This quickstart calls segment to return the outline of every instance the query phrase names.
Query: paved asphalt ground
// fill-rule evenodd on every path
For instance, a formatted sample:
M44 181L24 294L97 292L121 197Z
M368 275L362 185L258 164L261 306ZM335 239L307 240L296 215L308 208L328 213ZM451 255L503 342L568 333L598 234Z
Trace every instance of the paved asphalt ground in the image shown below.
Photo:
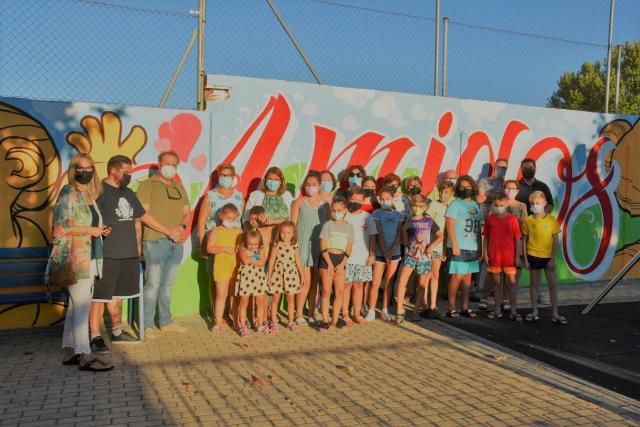
M579 314L586 305L563 306L560 311L570 322L565 326L557 326L550 322L550 308L540 309L540 320L535 323L518 324L505 317L492 320L486 319L486 312L479 312L478 319L443 319L447 323L553 366L591 382L635 399L640 399L640 302L599 304L587 315ZM518 309L523 316L529 311L526 309Z

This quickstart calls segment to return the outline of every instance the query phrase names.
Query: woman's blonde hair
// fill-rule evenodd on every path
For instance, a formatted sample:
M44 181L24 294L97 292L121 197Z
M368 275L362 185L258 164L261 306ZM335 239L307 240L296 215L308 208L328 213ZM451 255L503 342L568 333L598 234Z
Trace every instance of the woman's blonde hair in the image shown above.
M90 155L85 153L78 153L71 158L68 169L67 174L69 184L77 191L79 183L75 180L75 170L81 158L90 161L93 172L92 180L86 185L89 195L95 200L101 195L103 187L94 161Z
M287 191L285 178L283 173L281 169L277 167L273 166L268 168L262 180L260 190L266 193L267 189L266 186L267 176L271 174L277 175L281 182L281 184L277 191L277 195L282 195L286 191Z

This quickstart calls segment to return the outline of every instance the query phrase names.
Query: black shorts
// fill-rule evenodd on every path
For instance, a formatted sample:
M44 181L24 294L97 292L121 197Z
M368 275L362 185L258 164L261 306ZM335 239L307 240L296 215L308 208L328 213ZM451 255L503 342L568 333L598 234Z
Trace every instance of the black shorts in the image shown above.
M376 256L375 259L376 262L381 263L386 263L386 260L384 256ZM399 255L392 255L390 258L391 262L393 262L397 261L401 259L401 256Z
M549 261L550 261L550 258L541 258L529 255L527 255L528 260L529 264L531 270L539 270L546 269Z
M93 302L111 302L113 298L122 299L126 299L138 297L140 293L140 263L139 258L132 258L128 259L104 259L103 264L102 277L94 283Z
M337 254L329 253L329 257L334 267L334 268L343 261L345 257L345 253ZM321 255L319 263L319 268L322 269L328 269L328 265L325 259Z

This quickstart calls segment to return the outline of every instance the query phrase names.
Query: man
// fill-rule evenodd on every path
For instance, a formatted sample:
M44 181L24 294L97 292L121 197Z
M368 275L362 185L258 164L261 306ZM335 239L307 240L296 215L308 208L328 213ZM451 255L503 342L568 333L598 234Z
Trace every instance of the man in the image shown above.
M111 158L107 164L107 177L103 182L103 191L97 202L105 225L110 226L112 230L109 236L103 239L104 259L102 277L95 282L93 300L90 312L90 320L91 348L94 353L105 354L109 352L100 332L104 310L104 303L106 303L111 319L111 340L113 344L139 342L134 336L123 330L122 323L122 300L139 296L139 278L140 268L138 247L136 239L135 221L139 220L166 235L178 239L180 234L177 229L172 230L161 224L145 211L133 191L127 187L131 180L132 162L128 157L119 155Z
M158 156L158 173L141 183L137 191L137 195L144 209L165 226L169 228L179 228L181 232L179 239L172 241L164 235L145 225L142 231L142 245L145 262L144 311L145 337L154 338L154 320L157 307L158 313L158 322L162 332L185 332L186 329L172 322L171 309L172 286L182 261L184 236L187 226L191 222L192 214L186 191L182 184L174 180L179 162L178 154L173 151L165 151Z
M528 213L530 210L529 195L535 191L542 191L545 195L547 203L545 210L546 213L550 213L553 209L553 198L549 188L546 183L540 181L535 178L536 168L536 161L530 158L524 158L521 163L521 169L522 177L519 182L519 191L515 199L526 204Z

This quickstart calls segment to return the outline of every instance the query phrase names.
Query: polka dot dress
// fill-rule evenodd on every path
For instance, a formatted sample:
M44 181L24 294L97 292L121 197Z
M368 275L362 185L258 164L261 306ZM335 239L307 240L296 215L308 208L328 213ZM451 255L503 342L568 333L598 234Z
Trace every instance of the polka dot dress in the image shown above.
M292 294L296 294L300 292L301 288L300 283L300 279L295 260L295 254L299 247L298 244L293 245L289 245L279 242L276 247L277 252L273 275L269 292L271 294L279 293Z
M236 283L236 296L255 296L264 295L267 291L268 286L267 283L267 277L263 267L252 265L248 265L242 264L238 271Z

